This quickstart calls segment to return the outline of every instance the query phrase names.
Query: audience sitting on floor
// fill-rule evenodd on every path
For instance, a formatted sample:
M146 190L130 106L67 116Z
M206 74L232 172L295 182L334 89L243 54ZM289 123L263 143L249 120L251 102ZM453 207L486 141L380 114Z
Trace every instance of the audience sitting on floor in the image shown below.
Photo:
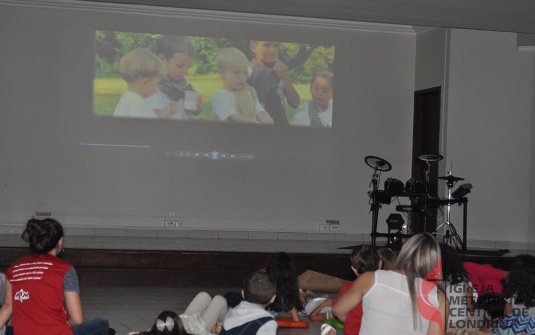
M445 293L438 288L436 283L441 274L440 257L440 248L434 237L427 233L421 233L413 236L404 244L397 259L395 269L391 271L382 270L366 272L360 275L352 286L337 301L333 308L334 313L340 320L345 321L348 315L358 304L363 303L363 315L360 334L443 334L445 329L448 311Z

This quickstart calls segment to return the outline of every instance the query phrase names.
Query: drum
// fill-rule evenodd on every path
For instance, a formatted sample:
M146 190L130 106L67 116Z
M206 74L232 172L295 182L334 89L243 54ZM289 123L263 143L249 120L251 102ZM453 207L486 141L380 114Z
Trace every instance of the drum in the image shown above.
M405 189L403 182L397 179L391 178L389 178L385 180L384 185L384 189L385 191L389 191L395 193L400 193L404 191Z
M414 194L421 194L425 193L425 185L420 181L413 178L411 178L406 182L405 186L405 190L407 193Z

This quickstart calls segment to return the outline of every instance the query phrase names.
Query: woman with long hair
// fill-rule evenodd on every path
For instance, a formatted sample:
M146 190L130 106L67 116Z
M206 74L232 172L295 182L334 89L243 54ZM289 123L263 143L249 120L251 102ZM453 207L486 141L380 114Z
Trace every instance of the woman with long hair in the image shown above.
M299 321L298 312L303 309L302 302L300 298L297 276L295 266L290 255L284 252L279 252L271 257L266 268L266 272L272 275L276 282L277 290L275 301L268 306L268 310L277 313L282 311L287 312L289 311L294 321Z
M380 270L373 272L367 272L360 275L350 289L339 298L333 308L334 313L340 320L344 321L348 313L363 301L363 314L360 335L379 334L443 334L445 331L448 303L443 292L437 288L437 282L441 277L440 252L439 246L434 237L426 232L413 236L403 246L392 271Z
M504 312L505 317L498 322L492 325L488 333L509 334L522 334L526 333L531 335L535 334L535 257L531 255L523 254L515 257L509 273L506 278L502 297L506 300Z
M48 218L43 220L33 219L29 220L22 235L23 240L29 243L31 253L21 258L10 266L6 274L6 292L5 301L0 310L0 325L4 325L12 314L12 324L16 335L81 335L85 334L100 335L107 335L116 332L109 328L108 321L104 318L96 318L84 321L78 280L76 272L71 264L57 257L63 250L63 229L60 223L55 220Z

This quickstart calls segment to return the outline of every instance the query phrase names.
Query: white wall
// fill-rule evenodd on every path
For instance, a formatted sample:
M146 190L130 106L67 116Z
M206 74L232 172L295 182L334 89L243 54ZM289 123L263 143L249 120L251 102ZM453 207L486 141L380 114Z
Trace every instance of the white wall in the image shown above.
M440 174L454 161L454 174L475 185L468 204L469 239L526 242L534 192L530 187L532 163L534 68L533 53L516 51L516 34L452 29L447 39L443 28L417 37L403 27L380 30L338 26L315 20L304 24L292 19L278 18L252 23L256 15L244 21L192 16L187 17L174 10L134 14L118 10L43 9L1 5L0 10L0 78L0 208L2 225L22 225L35 211L51 211L65 225L73 227L119 227L159 228L171 209L177 210L189 229L292 231L315 231L318 224L327 219L341 220L341 232L368 235L372 227L367 194L372 171L363 161L367 154L382 157L393 165L392 171L383 174L382 182L389 176L406 181L411 172L413 91L447 84L441 148L445 157ZM253 166L231 165L214 167L193 162L170 163L160 167L152 157L122 156L84 151L69 141L78 131L91 138L101 135L89 132L74 116L91 112L92 70L83 67L92 63L92 45L80 44L76 37L90 38L95 29L219 36L231 34L245 39L260 36L269 40L283 38L289 41L322 42L336 45L335 129L320 136L322 144L332 148L332 153L318 160L306 159L313 171L305 172L295 168L303 166L287 157L268 165L256 161ZM148 128L167 130L168 126L131 123L119 126L133 139ZM192 168L207 179L181 179L178 170ZM394 203L380 210L379 230L386 230L385 220L394 209ZM301 130L296 137L305 143L316 145L317 136ZM461 228L461 207L453 207L452 222ZM109 130L103 122L93 121L86 126L102 126L103 131ZM77 54L82 54L77 65L70 60ZM208 129L197 125L189 131ZM253 171L268 178L255 178ZM278 159L285 156L278 152L273 156ZM257 131L246 131L251 137ZM218 179L220 174L230 178Z
M415 91L436 87L443 87L445 78L446 50L446 33L447 29L443 28L429 28L417 34L416 55Z
M445 121L447 125L447 139L445 161L449 164L453 159L454 175L462 177L474 187L468 198L468 237L472 239L527 242L530 207L530 191L533 97L533 54L529 52L518 52L516 44L516 34L467 30L451 29L449 60L448 107ZM453 223L461 222L462 210L453 208Z
M160 228L171 210L176 210L189 229L296 231L317 231L318 225L328 219L340 219L342 232L369 234L371 227L367 193L372 171L363 161L366 155L379 155L392 163L395 175L402 179L410 177L410 154L412 138L412 95L414 90L415 34L406 27L358 29L308 23L300 25L295 19L266 20L257 24L253 17L245 21L195 17L166 9L156 13L125 14L110 10L96 11L81 10L73 9L37 8L2 6L0 13L0 38L4 46L0 51L2 61L0 91L1 102L0 127L1 144L0 181L1 222L5 224L22 224L37 211L51 212L65 225L75 227L125 227ZM198 135L214 127L204 124L173 125L160 123L118 122L86 117L91 114L91 101L93 37L95 29L180 34L199 36L233 36L237 38L296 41L335 45L335 127L328 133L295 128L291 138L311 146L331 147L331 152L321 156L298 156L298 161L282 149L289 143L274 143L271 153L259 155L253 163L222 163L216 166L196 161L161 161L161 157L116 154L111 150L97 152L77 145L73 138L99 139L114 135L114 131L133 141L151 134L182 131L192 135L183 146L195 146L195 138L204 143L207 139ZM276 129L239 128L262 148L262 136L287 135ZM221 137L229 132L220 129L213 134ZM381 221L385 227L386 213L382 213ZM311 170L303 169L304 162Z

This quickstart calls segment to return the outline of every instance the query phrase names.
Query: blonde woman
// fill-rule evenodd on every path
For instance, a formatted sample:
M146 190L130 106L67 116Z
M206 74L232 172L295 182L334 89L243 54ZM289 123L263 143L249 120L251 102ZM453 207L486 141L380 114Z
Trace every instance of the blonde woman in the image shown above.
M443 292L437 289L437 282L432 279L441 279L440 248L433 236L427 233L423 233L414 236L405 243L397 259L394 270L390 271L382 270L374 272L368 272L361 274L350 289L340 297L333 308L334 313L340 320L344 321L348 313L363 301L363 316L360 335L381 334L444 334L448 310L448 303Z

